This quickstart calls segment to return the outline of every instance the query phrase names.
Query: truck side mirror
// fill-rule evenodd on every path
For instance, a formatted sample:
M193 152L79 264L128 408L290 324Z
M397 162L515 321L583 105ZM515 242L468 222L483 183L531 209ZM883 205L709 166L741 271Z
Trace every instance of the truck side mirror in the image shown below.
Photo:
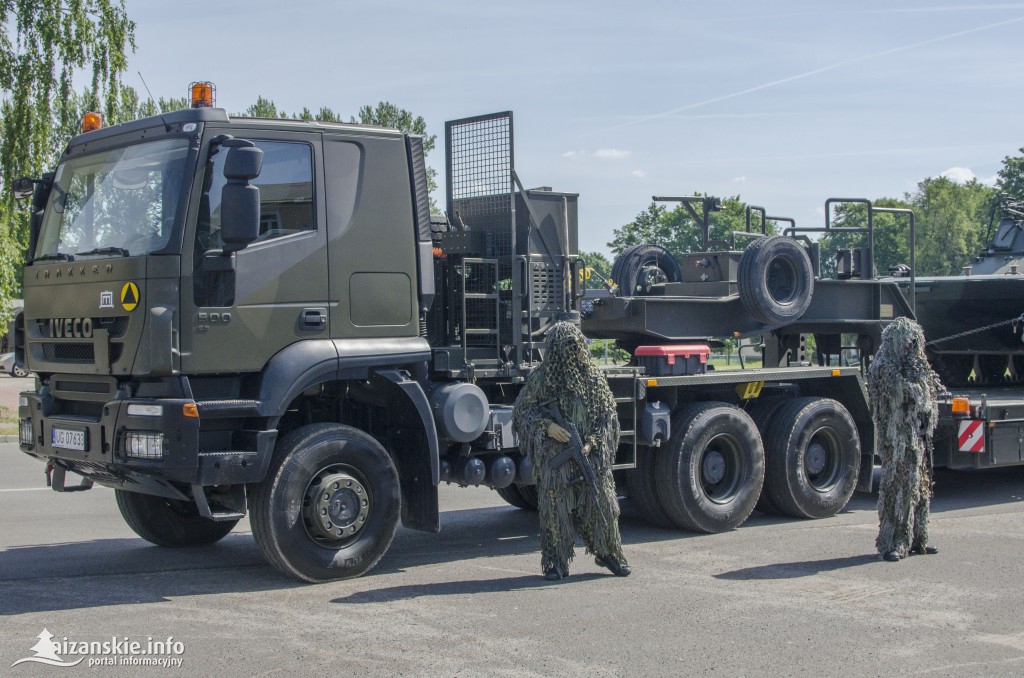
M34 255L40 232L45 208L49 198L55 176L53 172L43 173L42 180L33 180L28 178L20 179L15 182L15 193L17 197L19 188L31 187L32 192L32 212L29 223L29 236L28 261ZM19 187L19 182L28 182Z
M35 181L28 177L23 177L13 181L12 186L12 191L16 199L25 199L33 194Z
M224 244L223 252L227 254L244 248L258 237L260 216L260 195L259 188L248 183L259 175L262 165L263 151L247 140L232 139L223 143L229 148L223 171L227 182L222 190L221 205L221 237Z

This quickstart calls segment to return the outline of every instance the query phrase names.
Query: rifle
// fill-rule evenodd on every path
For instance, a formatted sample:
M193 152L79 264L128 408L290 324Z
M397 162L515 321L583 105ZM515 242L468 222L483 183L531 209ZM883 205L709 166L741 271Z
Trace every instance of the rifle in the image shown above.
M558 405L557 398L553 398L540 404L541 408L549 414L555 422L569 433L570 439L565 450L556 456L551 467L556 470L571 459L575 461L589 490L591 497L595 503L603 527L607 530L608 520L603 509L601 493L595 473L586 456L583 452L583 442L575 425L565 419Z

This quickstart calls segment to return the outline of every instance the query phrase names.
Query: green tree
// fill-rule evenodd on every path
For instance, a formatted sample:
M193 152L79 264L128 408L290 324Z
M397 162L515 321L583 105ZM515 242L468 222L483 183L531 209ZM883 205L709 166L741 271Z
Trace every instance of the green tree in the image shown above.
M868 228L867 205L856 203L843 203L836 206L831 223L837 231L823 235L819 240L822 277L831 278L837 276L837 250L867 246L868 234L843 232L841 229ZM909 265L909 221L907 216L880 213L874 215L873 222L876 275L886 275L894 266ZM888 198L883 198L872 202L875 207L902 209L912 209L913 205L906 201Z
M874 201L874 207L913 209L916 219L916 274L920 276L958 275L963 267L984 246L989 212L996 191L974 180L961 185L943 176L922 180L914 192L905 195L903 200L887 198ZM884 276L897 264L910 264L909 225L906 216L875 214L873 221L876 273ZM839 248L865 247L867 235L837 232L820 238L823 277L833 277L836 272L836 254ZM834 227L862 228L867 226L867 206L850 202L837 207L832 222Z
M77 121L77 106L74 85L74 76L85 69L91 77L91 90L98 93L99 110L109 117L114 117L120 101L122 73L126 66L127 53L134 48L134 23L127 18L122 0L0 0L0 134L0 186L3 190L0 200L0 320L6 315L9 301L17 292L23 250L27 241L28 206L15 202L9 188L11 181L21 176L39 176L52 165L67 139L63 136Z
M996 186L1000 192L1013 198L1024 200L1024 155L1021 156L1006 156L1003 161L1003 167L998 171ZM1018 152L1024 154L1024 146Z
M701 225L682 204L670 208L665 203L652 203L631 222L613 231L613 240L607 245L616 255L635 245L652 244L661 246L674 254L699 251L701 247L702 237ZM732 242L734 232L746 231L746 205L738 195L723 199L721 211L711 212L709 222L709 240L721 242L711 244L712 249L725 249L719 245ZM754 215L751 219L751 231L760 232L758 217ZM772 222L767 223L767 233L777 233L777 226ZM744 238L736 238L735 247L740 248L745 246ZM695 205L697 212L701 212L700 205Z
M599 289L603 287L606 279L610 278L612 264L601 252L581 252L579 253L586 263L588 269L592 269L585 277L585 285L586 289Z
M279 111L273 101L258 95L256 103L248 107L244 114L238 114L237 117L271 118L272 119L289 117L283 111Z
M919 275L956 275L984 245L989 210L997 191L974 180L964 184L958 184L944 177L926 179L919 183L916 192L908 197L917 215L917 266Z

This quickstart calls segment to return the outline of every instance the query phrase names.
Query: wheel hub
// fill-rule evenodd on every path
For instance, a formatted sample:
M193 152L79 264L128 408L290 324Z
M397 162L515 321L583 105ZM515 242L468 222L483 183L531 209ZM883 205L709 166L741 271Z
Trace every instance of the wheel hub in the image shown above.
M707 484L714 485L722 481L725 476L726 470L726 463L722 454L716 450L709 450L704 456L702 463L702 474Z
M305 504L306 522L311 534L314 538L331 542L348 541L358 534L365 524L370 508L370 498L366 489L358 479L341 470L324 470L311 483L307 491Z
M828 460L828 451L819 442L813 442L808 446L805 457L805 464L807 472L812 476L820 474L826 468Z

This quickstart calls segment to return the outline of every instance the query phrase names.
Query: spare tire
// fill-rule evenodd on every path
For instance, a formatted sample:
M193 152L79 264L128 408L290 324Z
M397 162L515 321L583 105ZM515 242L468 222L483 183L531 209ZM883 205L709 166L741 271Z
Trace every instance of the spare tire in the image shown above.
M651 294L654 284L669 282L680 282L682 278L681 270L678 263L669 251L657 245L641 244L626 250L615 259L611 273L611 279L618 287L620 296L643 296Z
M737 273L737 280L741 303L756 319L765 324L775 324L798 320L804 313L810 304L813 292L813 272L807 252L794 240L783 236L769 236L756 239L746 248L741 257Z

